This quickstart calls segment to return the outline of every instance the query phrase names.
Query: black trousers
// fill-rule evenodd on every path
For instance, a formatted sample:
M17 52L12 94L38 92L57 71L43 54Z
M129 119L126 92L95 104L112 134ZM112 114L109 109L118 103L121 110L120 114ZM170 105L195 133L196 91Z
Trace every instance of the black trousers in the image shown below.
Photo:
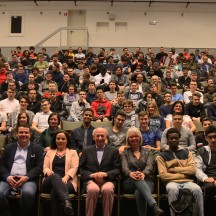
M205 216L215 216L216 208L216 203L214 199L214 197L216 194L216 185L215 187L214 183L203 183L202 188L203 186L204 192L204 208Z
M58 174L54 174L45 178L42 185L42 192L51 194L51 202L52 212L52 216L59 216L64 215L63 205L64 201L69 199L69 194L74 194L75 192L73 185L72 186L71 182L67 182L67 184L64 184L61 178Z

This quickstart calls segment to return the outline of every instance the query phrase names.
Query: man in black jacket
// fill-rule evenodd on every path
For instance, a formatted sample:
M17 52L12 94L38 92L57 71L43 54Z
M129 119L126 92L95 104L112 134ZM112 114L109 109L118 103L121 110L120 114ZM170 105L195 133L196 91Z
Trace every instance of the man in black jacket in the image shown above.
M73 149L77 150L77 151L80 157L82 151L88 146L94 144L93 138L92 134L94 129L95 129L91 124L92 119L94 114L92 109L90 108L86 108L83 112L83 121L82 126L73 130L70 135L70 139L71 145Z
M18 142L13 143L6 145L5 149L1 158L0 169L0 177L2 181L0 183L0 207L2 212L4 216L11 216L11 211L10 206L7 198L9 194L14 195L17 193L21 193L21 198L20 215L25 216L33 215L32 211L35 203L35 195L37 191L37 182L40 174L42 170L43 160L43 151L41 146L34 144L30 142L30 127L27 125L22 125L18 127L17 132Z
M194 92L192 95L192 102L188 102L190 103L186 104L185 109L185 114L190 116L191 117L193 121L198 122L200 122L202 118L206 117L205 116L205 112L204 103L203 105L200 101L201 95L199 92Z

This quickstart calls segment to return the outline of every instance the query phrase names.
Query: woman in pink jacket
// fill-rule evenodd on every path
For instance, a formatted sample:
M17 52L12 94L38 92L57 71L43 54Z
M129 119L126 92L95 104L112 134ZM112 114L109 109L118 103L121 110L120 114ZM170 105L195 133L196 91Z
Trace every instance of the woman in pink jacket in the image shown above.
M76 151L69 148L69 137L68 133L63 130L58 130L55 134L51 143L50 149L47 153L45 157L44 162L43 171L45 178L42 185L42 191L47 193L51 193L52 216L58 216L66 214L67 215L74 215L73 209L71 204L69 200L69 194L76 193L77 187L77 173L79 162L79 158Z

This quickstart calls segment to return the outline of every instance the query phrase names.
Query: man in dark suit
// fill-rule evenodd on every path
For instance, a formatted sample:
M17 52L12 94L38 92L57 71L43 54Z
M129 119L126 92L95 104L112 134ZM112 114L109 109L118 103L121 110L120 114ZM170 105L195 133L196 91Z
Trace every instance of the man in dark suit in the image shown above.
M35 202L35 196L37 189L37 182L39 175L42 171L43 159L43 152L42 148L38 145L34 144L30 142L30 129L28 125L23 125L18 127L17 132L18 142L6 145L5 149L1 158L0 165L0 179L2 180L0 183L0 206L3 216L12 216L11 211L7 197L11 194L11 195L15 195L17 193L21 193L21 202L20 215L25 216L31 215Z
M82 180L85 182L86 186L87 195L86 200L86 216L93 216L95 212L98 196L101 191L102 196L103 212L103 216L111 216L112 212L113 203L114 197L114 186L116 178L120 173L120 163L119 154L117 149L108 145L107 144L107 132L105 128L96 128L93 132L93 138L95 142L95 145L89 146L83 150L82 155L80 159L80 171Z

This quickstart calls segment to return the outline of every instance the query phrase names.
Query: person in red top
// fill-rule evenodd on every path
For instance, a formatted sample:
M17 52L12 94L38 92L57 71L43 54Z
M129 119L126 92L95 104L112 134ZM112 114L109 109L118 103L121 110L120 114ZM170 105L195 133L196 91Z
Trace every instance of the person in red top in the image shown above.
M19 58L22 58L23 56L23 54L20 46L17 46L16 49L17 52L16 53Z
M184 50L184 54L183 55L186 60L189 60L190 56L188 47L187 49L186 47Z
M5 66L3 62L0 62L0 85L4 82L5 82L7 78L6 75L6 71Z
M92 102L91 107L94 112L94 119L99 122L102 121L109 121L112 106L111 102L109 102L107 98L104 97L104 90L102 86L98 86L96 89L97 98L96 100Z

